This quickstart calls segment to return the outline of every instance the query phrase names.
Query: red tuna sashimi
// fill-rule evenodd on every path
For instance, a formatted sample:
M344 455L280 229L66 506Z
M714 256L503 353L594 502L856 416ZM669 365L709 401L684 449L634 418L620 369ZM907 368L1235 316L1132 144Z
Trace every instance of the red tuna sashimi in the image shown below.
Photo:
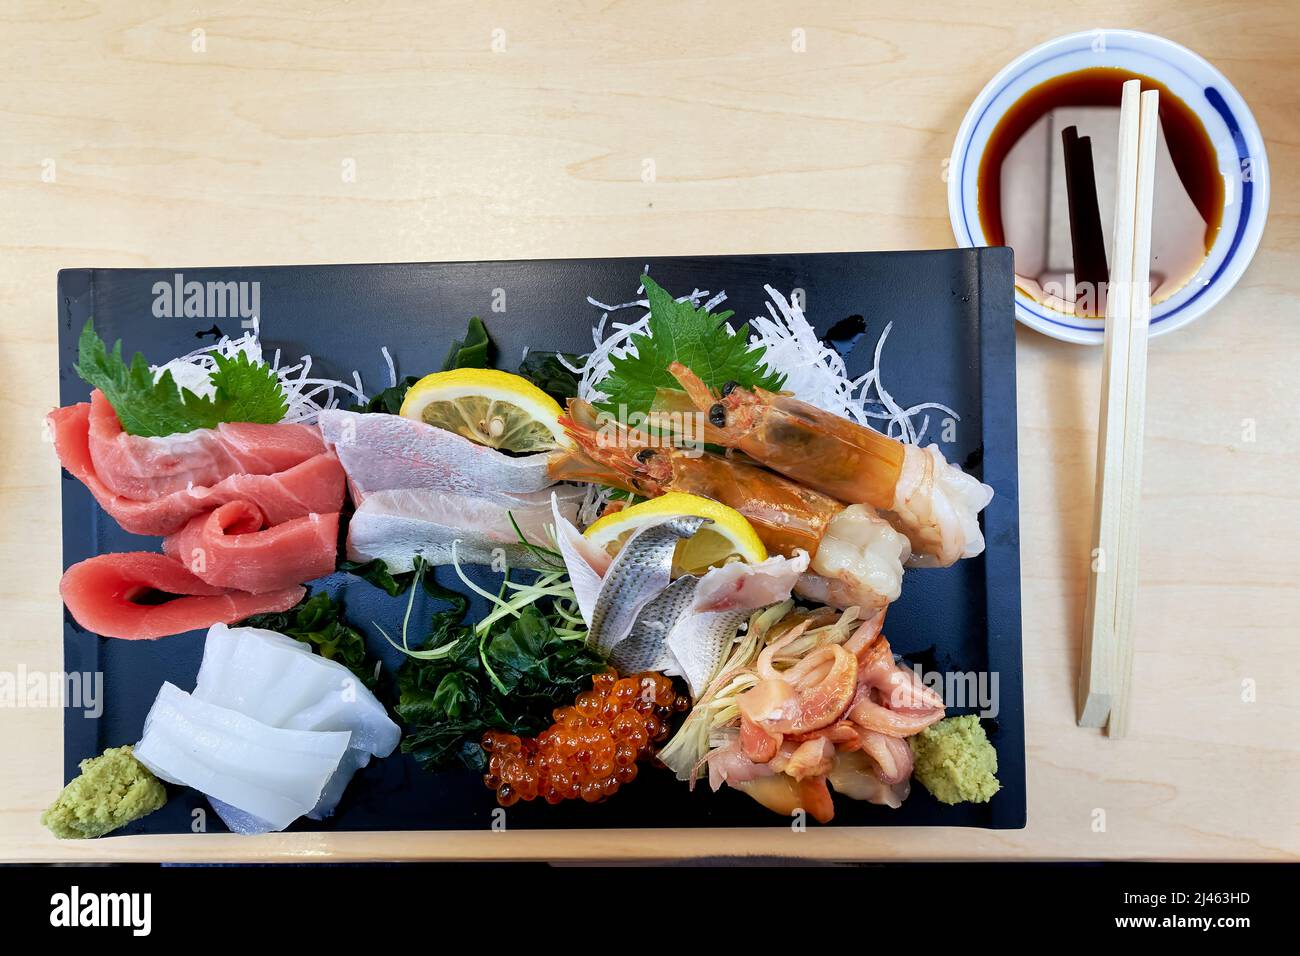
M148 551L98 555L68 568L60 583L61 597L76 621L89 631L107 637L131 639L153 639L197 629L205 629L216 623L233 624L255 614L282 612L294 606L306 592L300 585L258 595L207 585L173 558ZM159 596L159 592L177 596L159 603L144 603L140 600Z
M135 500L114 493L99 479L89 448L91 404L81 403L53 410L48 417L57 454L63 466L89 489L99 503L127 532L144 535L168 535L180 531L191 519L232 501L247 500L259 507L270 525L315 513L338 513L344 497L345 481L344 471L332 452L321 453L277 474L231 475L211 487L197 486L148 501ZM274 425L260 428L291 427Z
M136 500L152 500L193 487L210 487L233 475L271 475L288 469L326 451L318 428L296 424L223 423L212 429L200 429L163 437L144 437L125 434L111 404L99 390L92 391L89 427L89 448L96 475L112 493Z
M311 514L268 527L261 509L248 501L236 501L224 505L208 514L196 517L181 531L164 539L164 553L183 563L188 570L207 584L261 594L328 575L334 571L337 548L339 514Z

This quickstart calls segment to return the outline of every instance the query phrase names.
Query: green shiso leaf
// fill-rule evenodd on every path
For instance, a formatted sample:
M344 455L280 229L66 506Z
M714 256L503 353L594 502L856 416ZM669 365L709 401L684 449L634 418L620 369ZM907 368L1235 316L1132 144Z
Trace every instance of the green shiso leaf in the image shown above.
M718 389L730 381L748 388L759 387L772 391L780 390L785 377L769 368L763 361L765 348L749 346L748 325L743 325L733 333L727 323L732 311L712 314L685 301L679 302L646 275L642 279L650 308L648 334L634 334L629 341L637 354L611 358L611 373L597 386L607 397L598 407L617 414L622 406L626 411L644 413L650 411L657 389L681 390L667 369L674 360L688 367L712 388Z
M158 437L212 427L224 422L278 423L287 412L287 401L277 374L266 364L252 363L244 353L231 357L213 354L217 367L210 375L215 391L210 398L178 386L168 370L156 379L142 354L136 352L129 365L123 359L120 339L110 351L94 330L93 320L88 320L79 338L79 355L75 370L82 379L105 395L127 434L148 437Z

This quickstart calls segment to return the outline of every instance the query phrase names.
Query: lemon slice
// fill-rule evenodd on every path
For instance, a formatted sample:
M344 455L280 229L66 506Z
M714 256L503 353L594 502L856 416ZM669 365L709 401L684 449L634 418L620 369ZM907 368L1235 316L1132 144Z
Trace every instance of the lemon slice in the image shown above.
M699 573L733 559L756 563L767 559L766 550L750 523L736 510L707 498L678 492L673 492L602 517L592 524L583 535L613 555L634 532L649 524L657 523L667 517L694 516L710 519L696 534L678 544L674 556L674 574Z
M481 445L517 453L542 452L569 445L569 440L559 423L562 410L558 403L539 388L520 376L496 370L464 368L427 375L409 389L398 414L460 435Z

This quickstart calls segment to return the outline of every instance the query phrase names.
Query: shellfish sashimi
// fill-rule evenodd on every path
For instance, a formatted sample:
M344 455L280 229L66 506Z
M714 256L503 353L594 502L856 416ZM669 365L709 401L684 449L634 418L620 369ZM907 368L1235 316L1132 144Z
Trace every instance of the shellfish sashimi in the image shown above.
M208 633L194 697L238 712L273 727L297 730L350 732L349 750L309 815L319 819L331 814L354 772L369 763L371 756L384 757L392 753L400 739L400 730L375 696L343 665L313 653L304 643L266 629L213 626Z
M332 574L336 561L339 514L311 514L270 526L262 511L250 501L240 500L227 503L207 514L195 517L180 531L166 538L163 545L164 553L180 561L201 580L213 585L260 594Z
M383 489L367 494L348 523L347 557L354 561L382 560L393 573L412 570L417 554L431 565L451 564L454 544L456 557L461 563L490 564L499 552L511 567L535 567L537 555L520 542L519 532L532 544L547 544L553 519L551 492L489 497L424 489ZM553 492L555 510L569 522L575 519L585 491L568 485ZM518 533L510 519L518 524Z
M916 672L897 663L887 640L878 630L859 648L846 644L846 648L855 654L860 664L860 683L878 692L883 705L895 711L914 715L931 716L937 711L941 716L945 705L941 694L924 683ZM851 641L862 638L862 632L869 632L868 625L864 625Z
M834 817L834 805L826 786L826 777L817 775L808 775L799 780L785 772L779 772L769 765L752 761L740 749L737 743L733 742L724 747L715 749L708 754L707 761L711 789L716 792L724 783L746 794L764 807L785 816L790 816L801 810L811 814L818 822L827 823Z
M324 443L317 428L296 424L221 423L216 426L162 437L144 437L125 433L108 399L96 388L91 394L88 445L95 472L113 494L138 500L153 500L187 488L211 486L230 476L240 474L272 475L286 470L324 452Z
M798 780L784 773L776 773L770 776L759 777L732 785L762 805L788 818L800 810L805 811L820 823L828 823L834 818L834 805L824 777L814 776Z
M710 787L715 793L725 783L736 786L758 778L772 776L777 772L765 761L755 761L746 755L740 743L736 741L710 751L706 758Z
M304 596L305 588L295 585L256 595L211 585L201 580L174 558L151 552L130 552L99 555L68 568L59 584L62 599L78 625L100 636L130 639L153 639L210 626L213 622L234 623L256 614L285 612Z
M859 729L859 749L874 762L873 773L884 783L894 785L907 781L911 776L914 760L911 748L904 738L884 734L864 729Z
M347 475L354 499L360 506L371 493L389 490L418 490L453 493L495 501L508 506L519 496L543 491L554 483L547 473L547 454L513 456L473 442L457 434L411 419L380 413L363 414L334 409L321 412L318 423L326 443L335 451Z
M888 783L880 778L878 765L863 751L841 751L837 755L834 765L826 777L828 784L837 792L849 798L898 809L910 794L910 778L905 778L896 783Z
M740 713L771 735L808 733L834 723L851 704L857 685L858 662L854 656L839 645L833 644L817 648L794 667L803 669L804 674L817 673L817 680L806 680L802 690L791 675L763 681L738 699Z
M135 757L162 780L196 789L221 803L238 808L248 817L234 822L243 832L278 831L314 809L348 748L351 733L292 730L272 727L231 709L200 700L169 683L164 683L146 719L143 736L134 748Z
M852 798L897 807L907 795L915 758L906 737L943 718L943 697L923 683L919 675L898 664L883 633L883 612L858 622L856 609L796 611L787 602L776 619L759 616L750 624L753 636L743 652L737 652L687 718L677 735L661 752L661 759L687 780L706 764L714 790L726 782L782 814L801 807L821 821L829 820L834 812L827 785Z
M127 532L144 535L169 535L181 530L193 518L233 501L248 501L259 507L271 525L312 513L331 513L340 511L345 491L345 474L335 456L323 450L274 474L232 473L209 485L186 485L169 493L141 500L116 493L108 486L91 455L90 436L91 403L81 403L53 410L47 418L53 437L56 454L64 468L87 487L101 507ZM312 429L296 425L250 426L265 435L264 429ZM139 439L143 441L164 441L168 439Z

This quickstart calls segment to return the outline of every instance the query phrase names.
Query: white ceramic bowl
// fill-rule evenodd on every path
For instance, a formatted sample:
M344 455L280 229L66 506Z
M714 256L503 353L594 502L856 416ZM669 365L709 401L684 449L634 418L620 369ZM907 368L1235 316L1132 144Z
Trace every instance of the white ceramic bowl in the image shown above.
M1258 126L1240 94L1215 67L1193 52L1165 38L1128 30L1093 30L1059 37L1032 49L1005 67L987 84L966 113L958 132L948 167L948 205L953 232L959 246L988 246L976 209L979 161L998 122L1023 94L1047 80L1063 74L1094 67L1117 67L1151 77L1165 85L1199 117L1209 136L1225 183L1225 207L1220 229L1204 263L1181 290L1152 307L1151 335L1158 335L1186 325L1213 307L1240 279L1259 245L1270 199L1267 156ZM1103 340L1103 321L1055 311L1017 289L1015 299L1016 319L1052 337L1082 344L1100 344Z

